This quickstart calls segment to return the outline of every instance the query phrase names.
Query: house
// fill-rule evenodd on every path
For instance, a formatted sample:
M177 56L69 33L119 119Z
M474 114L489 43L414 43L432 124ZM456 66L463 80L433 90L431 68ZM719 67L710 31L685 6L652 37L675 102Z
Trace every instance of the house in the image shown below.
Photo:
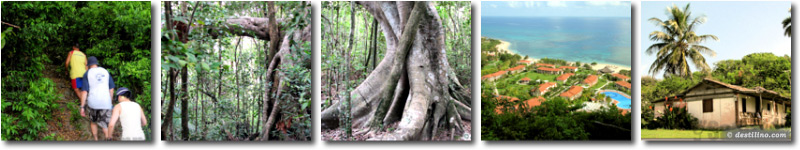
M573 100L581 96L583 89L583 87L579 86L572 86L570 89L560 94L559 96L570 100Z
M592 86L596 84L598 79L598 76L594 75L590 75L582 81L582 84L587 84L588 86Z
M791 109L791 98L782 96L778 93L761 87L756 87L752 89L725 83L709 78L705 78L702 82L671 98L667 97L652 102L656 111L656 116L660 116L664 113L660 111L670 107L685 107L690 114L698 119L700 128L713 129L725 129L756 125L764 127L784 125L786 122L785 118L787 111Z
M629 81L630 79L630 77L617 73L612 73L614 74L610 74L614 77L620 80L621 81Z
M530 65L534 63L534 61L532 60L524 59L526 60L521 60L517 62L520 64Z
M530 78L526 77L525 77L519 80L520 85L521 84L528 84L530 82Z
M544 97L540 96L539 97L535 97L525 101L525 102L528 106L529 107L535 107L541 105L541 103L545 101L546 99Z
M569 72L576 72L578 71L578 67L572 66L560 66L559 69Z
M555 65L551 64L542 63L538 63L537 62L536 67L544 67L555 68Z
M602 69L598 70L598 72L604 74L609 73L613 73L614 71L612 70L607 66Z
M558 86L557 85L555 82L548 82L546 83L540 84L538 87L532 90L533 91L532 95L542 95L546 93L550 88L554 88Z
M560 69L544 67L539 67L538 69L537 67L537 72L541 73L552 74L560 74L563 72Z
M556 78L557 81L562 81L560 82L564 83L573 75L575 74L573 73L565 73L567 74L563 74Z
M495 95L495 97L494 99L498 101L505 101L512 102L519 101L519 99L515 97L506 96L502 95ZM508 108L500 106L499 106L495 108L495 112L498 114L502 114L503 113L503 109L508 109Z
M526 69L525 66L526 65L518 65L518 66L511 68L507 69L506 71L507 71L512 74L518 73L524 71Z
M490 81L494 81L500 78L508 72L506 71L498 71L498 72L482 76L481 80Z
M619 80L621 81L617 81L616 80L615 85L619 87L623 87L629 90L631 89L631 84L625 81Z

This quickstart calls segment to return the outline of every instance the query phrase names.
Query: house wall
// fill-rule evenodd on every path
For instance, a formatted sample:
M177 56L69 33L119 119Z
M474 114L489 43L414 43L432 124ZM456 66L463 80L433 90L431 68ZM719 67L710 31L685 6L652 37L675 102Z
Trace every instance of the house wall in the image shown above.
M665 107L665 102L658 102L654 103L654 108L655 116L656 118L662 116L660 115L664 115L663 114L662 110L663 111Z
M732 97L728 97L724 98L712 98L713 104L713 112L703 112L703 99L689 99L687 105L688 112L699 120L699 126L702 128L710 128L714 129L721 128L729 128L736 127L736 116L735 99Z

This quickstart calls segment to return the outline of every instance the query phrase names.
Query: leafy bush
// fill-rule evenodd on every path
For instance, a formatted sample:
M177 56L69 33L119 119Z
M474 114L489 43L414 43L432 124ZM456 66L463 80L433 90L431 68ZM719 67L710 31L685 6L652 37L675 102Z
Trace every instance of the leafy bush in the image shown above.
M664 108L662 116L658 117L652 122L650 126L651 128L674 129L694 129L698 128L699 123L698 119L691 115L686 108L680 107L674 107L670 108Z
M45 78L43 78L36 81L28 83L27 90L9 99L5 92L3 93L2 106L3 115L2 116L2 136L3 140L41 140L38 135L43 131L47 130L47 126L46 122L51 116L51 111L59 106L55 102L58 94L54 82ZM4 83L3 88L6 88Z

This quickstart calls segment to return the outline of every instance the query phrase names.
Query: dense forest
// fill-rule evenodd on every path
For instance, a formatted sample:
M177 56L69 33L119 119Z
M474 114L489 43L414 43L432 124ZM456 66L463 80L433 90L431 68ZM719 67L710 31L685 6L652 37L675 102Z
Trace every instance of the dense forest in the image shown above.
M186 1L184 2L162 2L162 9L162 86L161 108L162 112L162 140L256 141L279 140L307 141L311 139L310 93L311 85L310 43L311 9L309 2L214 2L208 1L196 2Z
M471 2L395 2L391 1L377 2L331 2L323 1L321 14L322 36L321 52L322 56L322 94L322 124L323 140L471 140L471 68L471 41L472 37L471 10Z
M70 52L76 44L80 45L80 50L87 55L98 57L101 67L106 68L118 87L127 87L133 92L134 102L138 103L149 120L151 115L151 52L151 15L150 2L77 2L73 1L53 2L12 2L2 1L2 140L64 140L68 141L83 140L90 140L92 135L89 131L88 121L79 115L79 99L71 88L68 70L64 65ZM151 131L147 125L144 131L149 140Z

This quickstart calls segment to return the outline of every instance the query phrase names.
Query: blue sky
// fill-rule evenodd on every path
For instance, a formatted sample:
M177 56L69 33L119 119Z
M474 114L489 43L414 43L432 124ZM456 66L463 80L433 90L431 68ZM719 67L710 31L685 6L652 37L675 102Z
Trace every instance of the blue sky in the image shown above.
M547 16L570 17L630 17L632 12L630 1L481 1L481 16L502 16L525 17L538 17Z
M696 27L695 32L698 34L709 34L716 35L720 41L715 41L711 40L701 44L709 47L718 54L714 57L705 55L707 64L713 68L715 62L730 59L739 59L748 54L759 52L770 52L779 56L787 55L791 56L791 38L784 36L781 21L790 16L789 9L791 6L791 2L691 2L690 9L694 17L705 15L707 19L705 23ZM689 2L659 2L643 1L641 4L641 33L641 62L639 66L641 70L642 75L652 75L648 72L650 66L655 59L655 56L645 54L646 48L656 42L649 40L649 33L660 29L652 23L647 20L653 17L656 17L663 20L667 18L666 12L666 8L675 4L682 8ZM653 75L658 78L663 78L663 71ZM693 66L691 71L698 71Z

